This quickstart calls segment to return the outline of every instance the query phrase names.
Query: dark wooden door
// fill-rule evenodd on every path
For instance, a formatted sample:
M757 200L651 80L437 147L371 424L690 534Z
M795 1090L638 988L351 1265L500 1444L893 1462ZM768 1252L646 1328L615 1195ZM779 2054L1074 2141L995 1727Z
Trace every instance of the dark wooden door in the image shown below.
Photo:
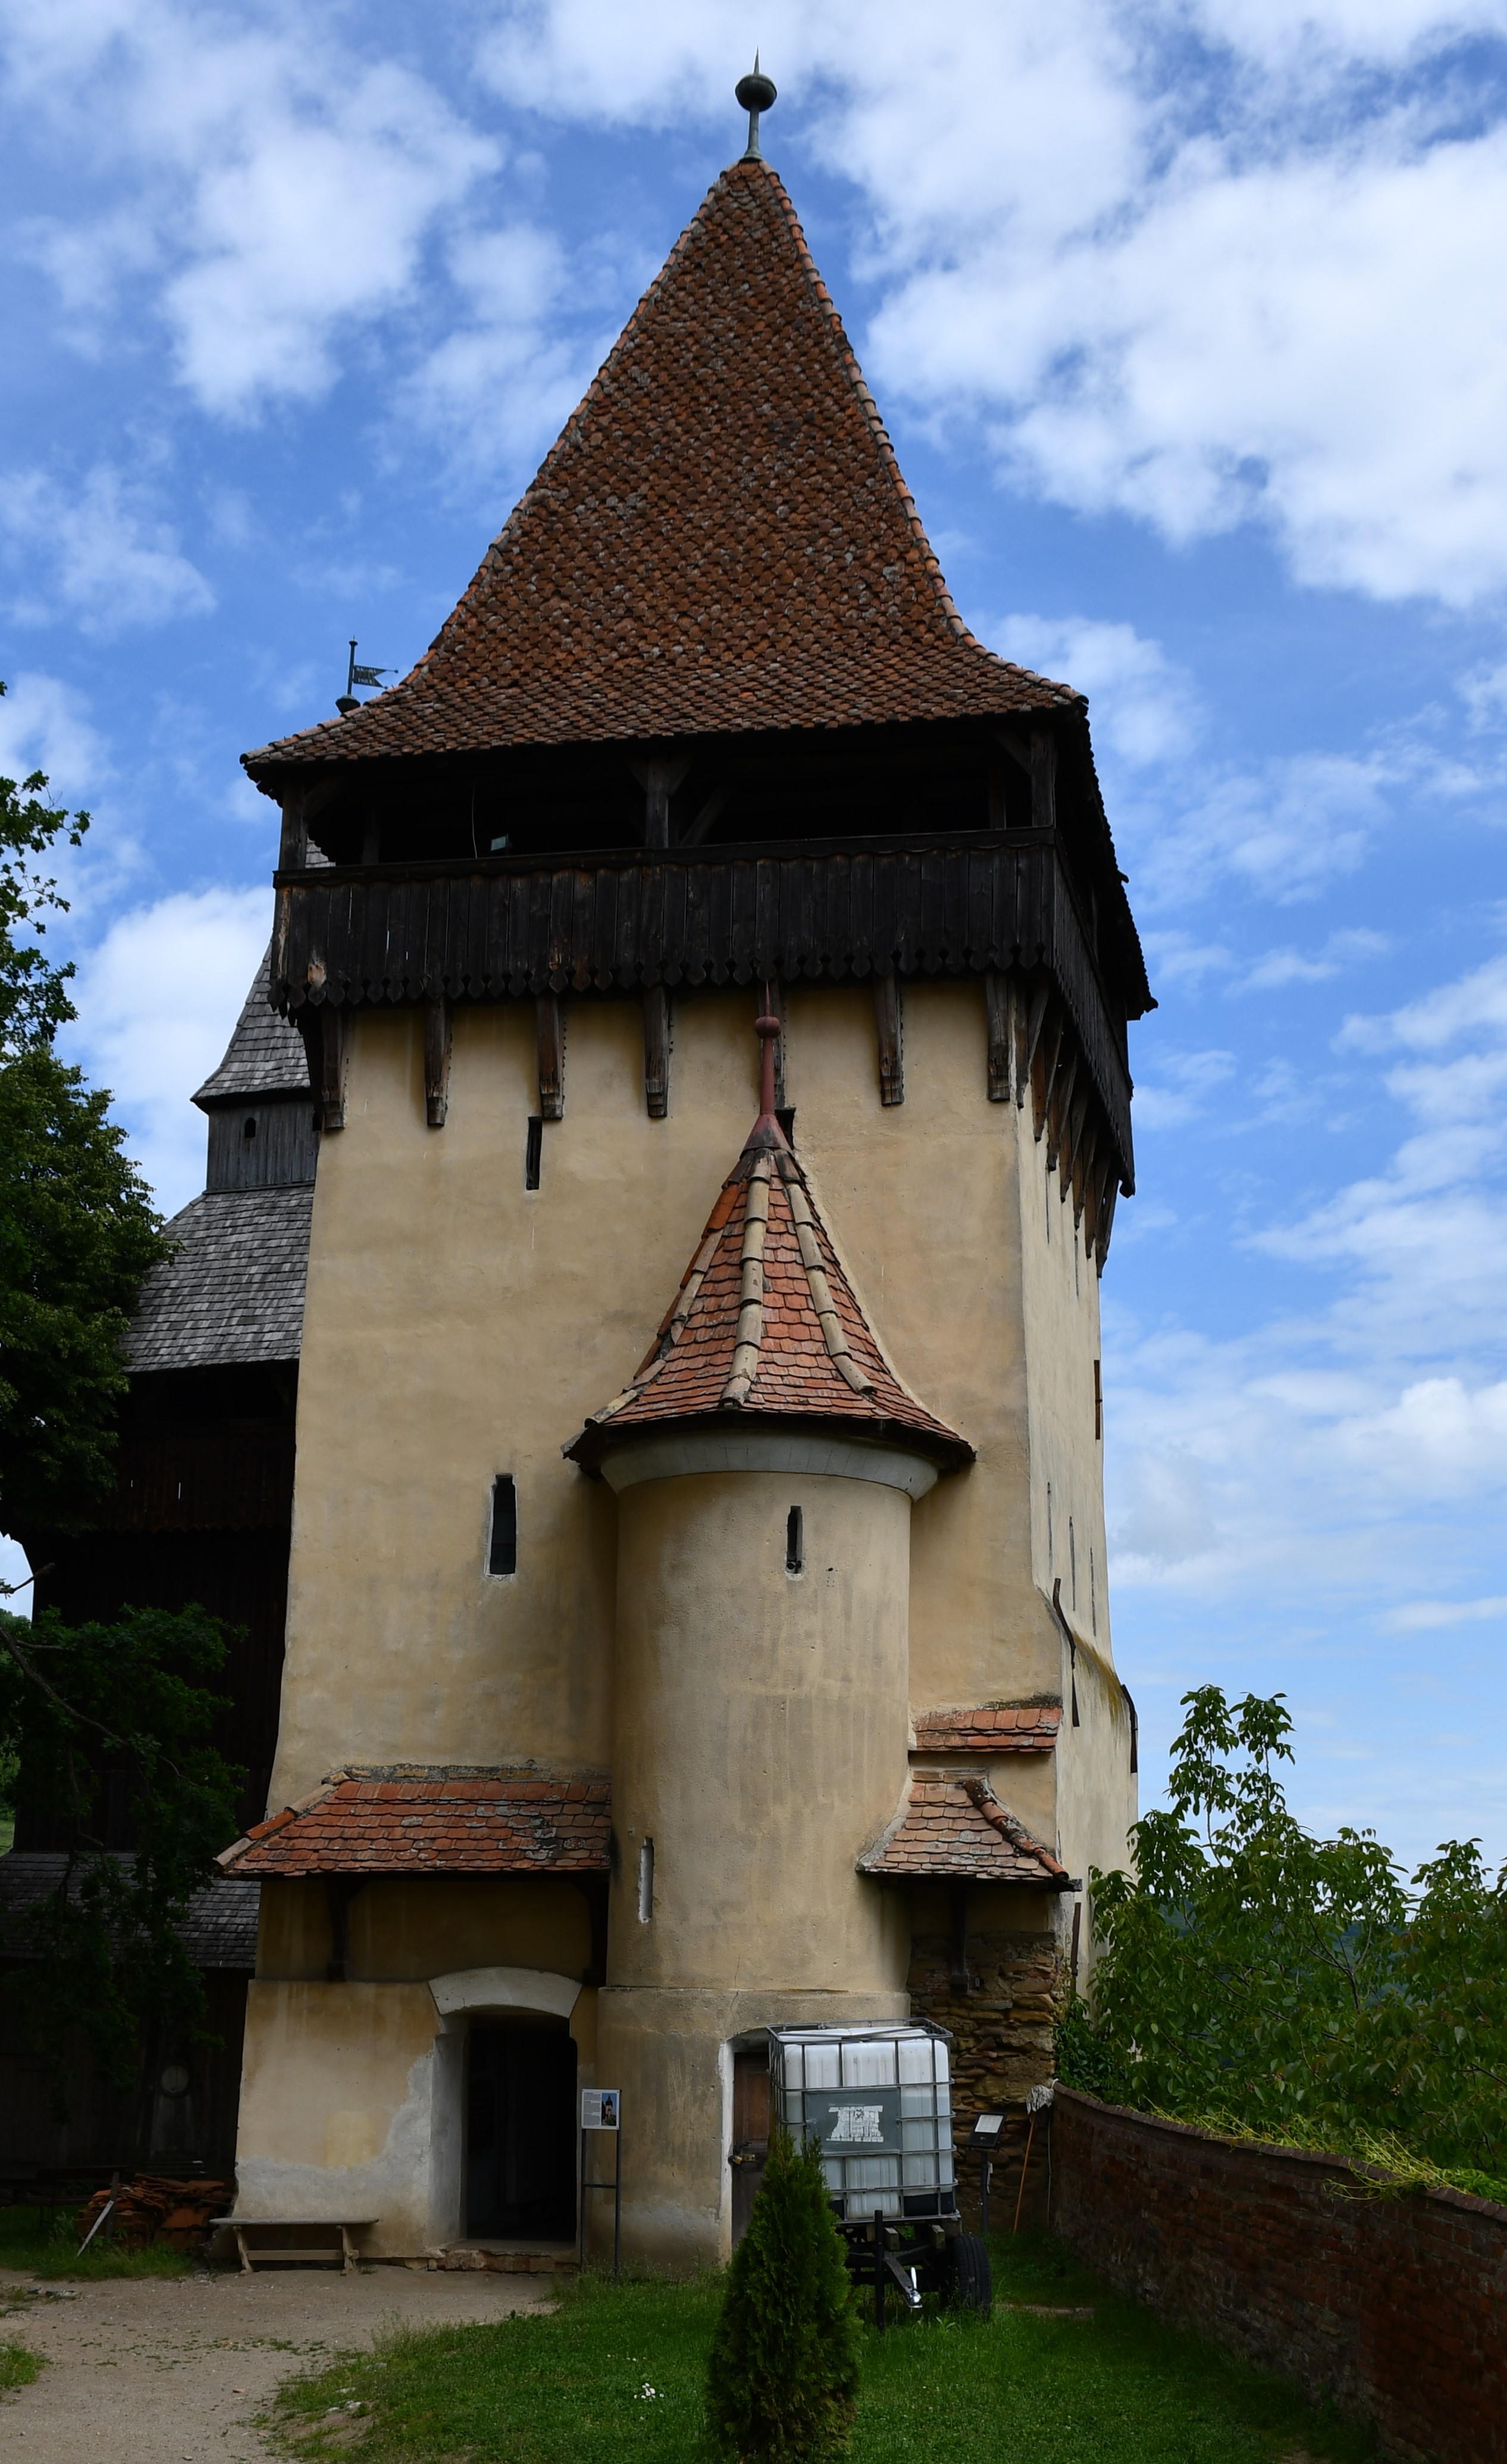
M734 2052L732 2116L732 2237L735 2246L746 2230L768 2153L771 2105L770 2078L767 2046Z
M477 2024L470 2029L469 2046L466 2229L469 2237L570 2240L576 2233L576 2044L566 2030Z

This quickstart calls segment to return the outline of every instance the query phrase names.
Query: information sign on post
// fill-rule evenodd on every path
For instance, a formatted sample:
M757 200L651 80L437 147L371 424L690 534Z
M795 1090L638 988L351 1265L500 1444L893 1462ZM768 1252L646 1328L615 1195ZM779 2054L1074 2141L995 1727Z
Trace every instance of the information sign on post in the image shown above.
M971 2140L979 2148L981 2163L981 2225L986 2238L990 2230L990 2198L994 2162L1000 2145L1005 2117L1002 2113L983 2113L975 2119Z
M615 2088L582 2090L580 2094L580 2196L579 2233L579 2256L580 2268L584 2270L586 2239L585 2198L586 2191L612 2189L614 2196L614 2279L621 2276L622 2158L621 2092ZM585 2169L587 2133L603 2131L613 2133L615 2168L612 2182L588 2178Z

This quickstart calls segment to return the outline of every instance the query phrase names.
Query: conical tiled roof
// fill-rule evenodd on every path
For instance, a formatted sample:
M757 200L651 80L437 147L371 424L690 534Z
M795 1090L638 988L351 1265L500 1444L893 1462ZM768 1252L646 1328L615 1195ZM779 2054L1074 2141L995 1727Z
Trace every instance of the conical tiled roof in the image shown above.
M876 408L780 180L761 160L742 160L716 182L435 642L404 680L355 712L245 757L264 783L280 764L588 740L626 739L1081 709L1081 697L987 651L958 618Z
M972 1460L972 1447L906 1393L885 1357L839 1262L798 1161L773 1113L772 1089L767 1084L764 1108L718 1199L674 1300L630 1386L592 1419L566 1453L589 1467L628 1438L697 1421L801 1420L845 1436L905 1446L951 1470Z

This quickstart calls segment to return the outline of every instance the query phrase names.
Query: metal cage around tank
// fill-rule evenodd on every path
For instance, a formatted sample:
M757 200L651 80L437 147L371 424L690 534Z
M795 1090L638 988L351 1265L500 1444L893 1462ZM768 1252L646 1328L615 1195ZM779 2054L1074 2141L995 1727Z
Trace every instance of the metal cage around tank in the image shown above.
M896 2220L936 2220L956 2217L949 2036L928 2021L860 2026L771 2026L769 2033L773 2110L797 2143L814 2136L819 2141L823 2169L840 2220L871 2220L877 2211Z

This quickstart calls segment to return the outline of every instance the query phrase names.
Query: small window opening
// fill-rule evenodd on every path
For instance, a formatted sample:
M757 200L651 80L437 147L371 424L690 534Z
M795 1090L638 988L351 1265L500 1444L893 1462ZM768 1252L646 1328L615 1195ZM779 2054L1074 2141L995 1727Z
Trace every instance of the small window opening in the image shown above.
M1097 1583L1095 1551L1090 1545L1089 1557L1091 1630L1097 1637Z
M1051 1244L1051 1174L1049 1166L1043 1186L1045 1212L1045 1229L1047 1244Z
M491 840L490 847L491 852L508 851L511 846L511 836L507 834L493 836Z
M1075 1610L1078 1606L1077 1590L1076 1542L1073 1519L1070 1515L1069 1522L1070 1593L1072 1604Z
M247 1140L254 1139L257 1133L257 1124L255 1116L248 1116L243 1125L243 1138Z
M1076 1230L1072 1243L1074 1269L1075 1298L1081 1298L1080 1268L1080 1249Z
M1101 1360L1096 1358L1093 1364L1094 1427L1095 1440L1102 1442L1103 1432L1103 1397Z
M653 1838L645 1838L641 1845L638 1881L638 1917L641 1924L647 1924L652 1921L653 1913L655 1852Z
M525 1188L537 1191L541 1183L543 1116L529 1116L527 1132L525 1168Z
M787 1517L785 1571L791 1574L799 1574L803 1569L803 1515L800 1507L792 1507Z
M491 1495L491 1523L488 1567L491 1575L512 1575L516 1572L517 1551L517 1523L515 1480L510 1474L494 1479Z
M1046 1491L1046 1511L1049 1574L1054 1569L1054 1544L1053 1501L1052 1485L1048 1482Z

